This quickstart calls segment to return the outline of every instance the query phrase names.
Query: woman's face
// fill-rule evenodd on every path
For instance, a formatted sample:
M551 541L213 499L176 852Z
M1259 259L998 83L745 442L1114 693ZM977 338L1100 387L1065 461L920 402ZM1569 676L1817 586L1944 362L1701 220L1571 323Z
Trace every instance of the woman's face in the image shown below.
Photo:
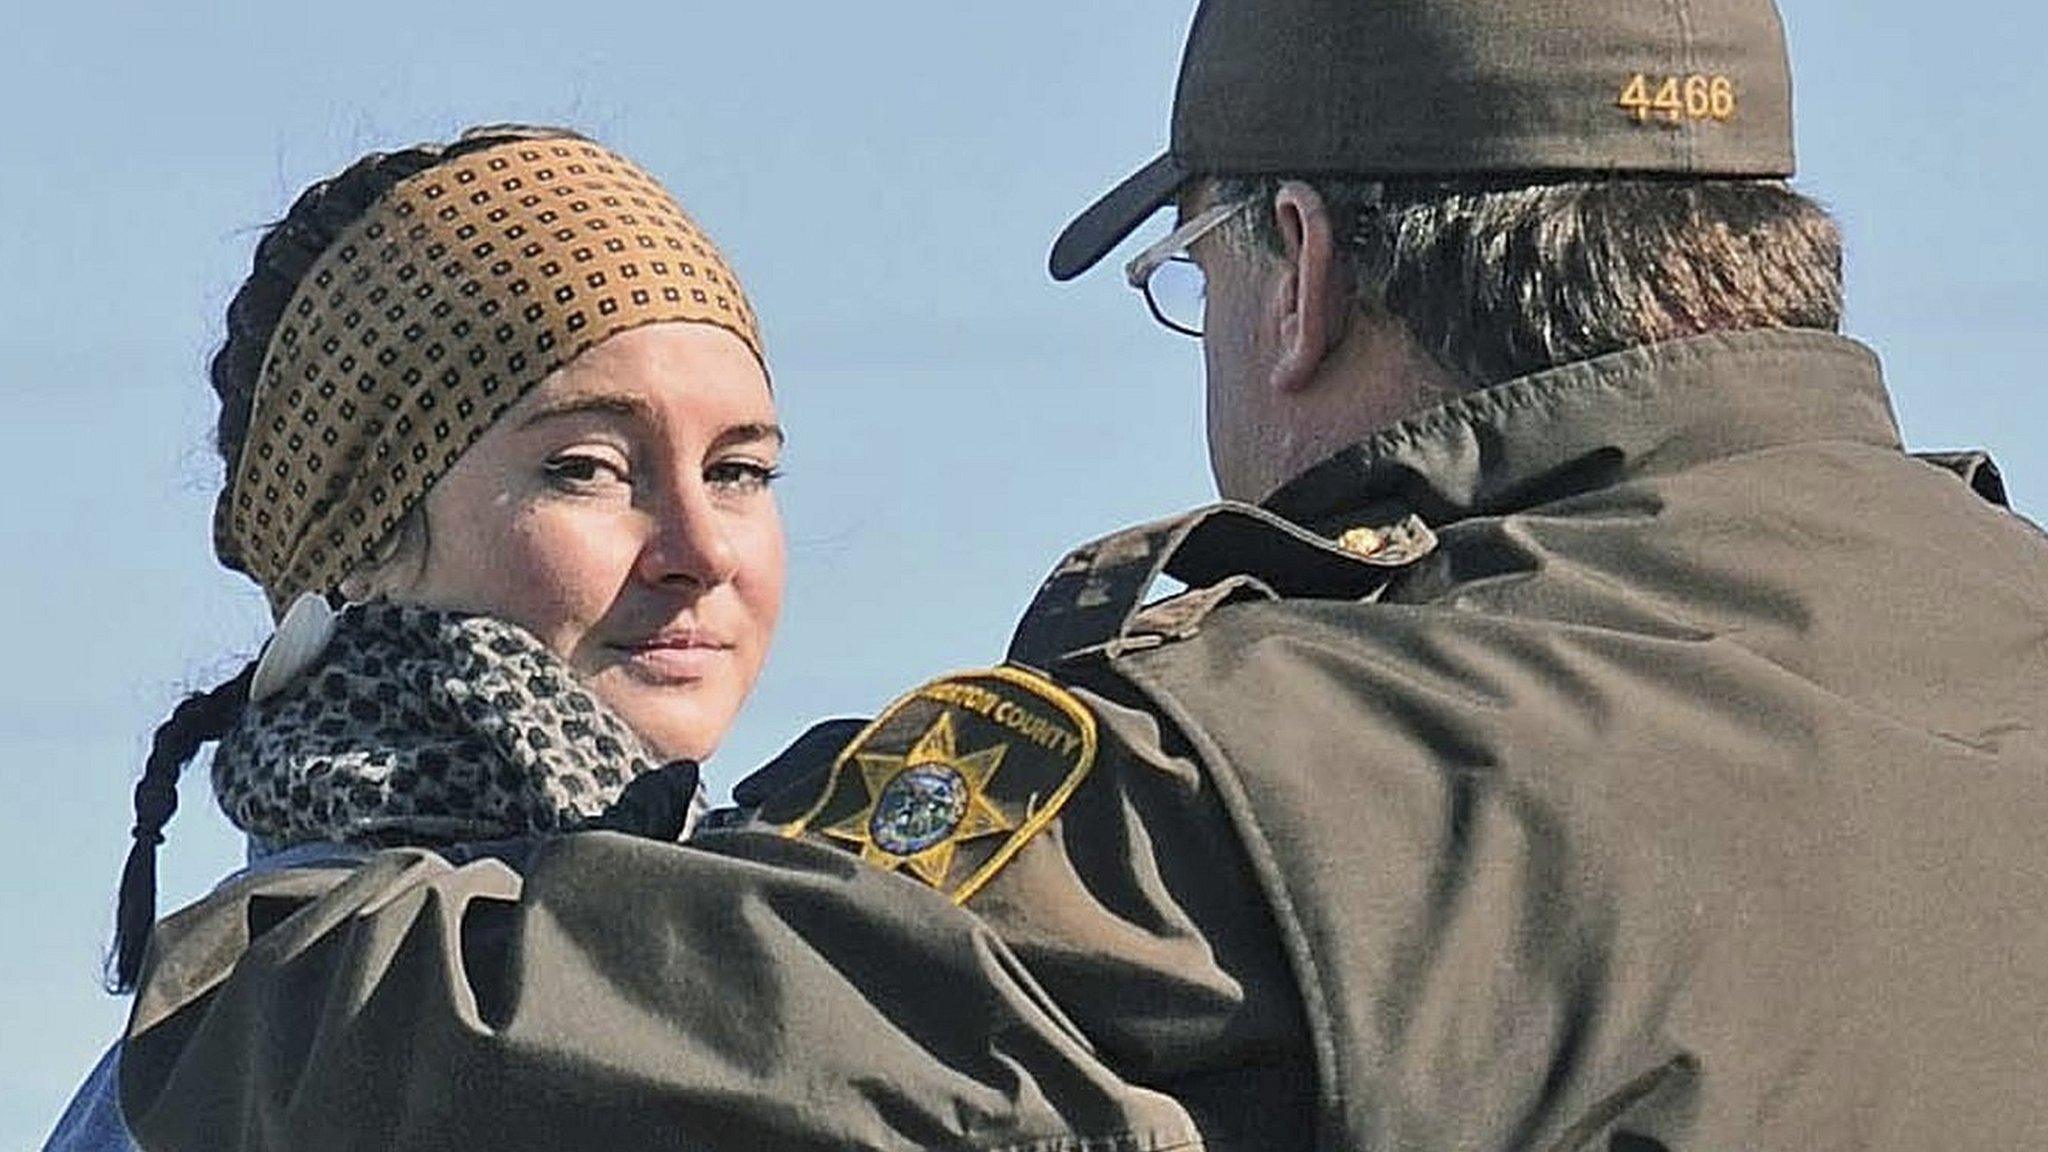
M704 758L717 746L758 676L779 612L785 569L784 541L771 485L783 441L763 369L738 337L711 325L670 322L630 329L603 342L537 386L467 451L425 498L428 547L417 579L393 598L496 615L527 628L565 661L663 758Z

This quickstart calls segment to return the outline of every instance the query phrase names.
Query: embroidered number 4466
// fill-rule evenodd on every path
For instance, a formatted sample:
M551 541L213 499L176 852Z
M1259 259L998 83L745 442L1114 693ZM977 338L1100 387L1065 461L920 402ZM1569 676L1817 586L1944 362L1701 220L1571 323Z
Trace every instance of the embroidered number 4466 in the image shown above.
M1653 117L1672 123L1694 120L1726 121L1734 116L1738 104L1732 79L1724 75L1695 74L1657 77L1638 72L1630 77L1617 100L1617 105L1641 123L1648 123Z

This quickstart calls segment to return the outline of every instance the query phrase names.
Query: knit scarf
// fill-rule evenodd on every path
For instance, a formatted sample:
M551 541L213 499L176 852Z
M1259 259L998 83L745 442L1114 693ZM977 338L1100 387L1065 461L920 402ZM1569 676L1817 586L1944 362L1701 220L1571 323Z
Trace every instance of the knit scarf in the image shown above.
M580 684L567 666L525 630L497 619L379 602L344 610L319 662L273 696L251 705L219 746L211 767L216 798L233 824L272 848L312 841L431 846L572 828L607 808L632 780L655 767L655 760L630 728Z

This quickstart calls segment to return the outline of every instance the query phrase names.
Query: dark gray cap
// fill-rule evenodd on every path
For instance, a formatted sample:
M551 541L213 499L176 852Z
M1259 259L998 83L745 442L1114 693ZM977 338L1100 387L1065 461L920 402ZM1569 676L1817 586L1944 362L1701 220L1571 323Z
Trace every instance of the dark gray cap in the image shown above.
M1174 100L1170 148L1076 217L1055 242L1049 265L1055 279L1069 279L1093 265L1194 175L1317 174L1372 179L1498 177L1582 179L1591 174L1666 174L1731 178L1780 178L1793 174L1790 76L1781 22L1773 0L1202 0L1190 31Z

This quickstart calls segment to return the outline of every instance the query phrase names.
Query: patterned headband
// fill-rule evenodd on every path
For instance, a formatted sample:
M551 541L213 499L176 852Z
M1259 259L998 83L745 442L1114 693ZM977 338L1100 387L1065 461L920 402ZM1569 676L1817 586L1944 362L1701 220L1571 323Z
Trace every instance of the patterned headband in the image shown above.
M528 390L584 351L626 329L663 320L708 323L728 329L762 357L756 322L738 282L713 245L661 186L630 162L593 143L567 137L510 141L445 161L400 182L337 237L305 274L268 344L238 465L216 504L213 536L220 561L255 578L278 615L304 591L331 592L354 565L368 558L465 450Z

